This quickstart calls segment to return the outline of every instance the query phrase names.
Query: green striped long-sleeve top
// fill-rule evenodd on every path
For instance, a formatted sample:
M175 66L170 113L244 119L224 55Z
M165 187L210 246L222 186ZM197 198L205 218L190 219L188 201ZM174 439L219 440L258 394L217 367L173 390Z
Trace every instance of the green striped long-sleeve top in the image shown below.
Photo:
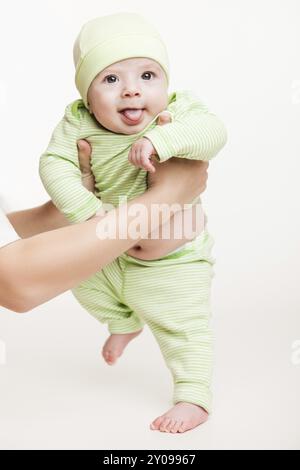
M144 136L151 141L157 152L157 159L162 162L174 156L176 157L208 161L214 157L226 143L227 137L226 129L222 121L214 114L209 111L206 105L202 102L189 90L176 91L169 95L167 110L171 112L172 122L162 126L156 125L157 115L140 133L129 135L114 133L101 126L85 107L82 100L76 100L67 106L63 117L54 130L47 148L40 158L39 169L41 179L54 204L71 222L75 223L87 220L99 210L102 204L109 205L116 207L125 200L129 201L145 192L147 188L147 172L141 168L137 168L128 161L128 155L131 145L137 140ZM96 182L95 195L82 186L78 156L77 143L78 139L86 139L92 146L92 169Z

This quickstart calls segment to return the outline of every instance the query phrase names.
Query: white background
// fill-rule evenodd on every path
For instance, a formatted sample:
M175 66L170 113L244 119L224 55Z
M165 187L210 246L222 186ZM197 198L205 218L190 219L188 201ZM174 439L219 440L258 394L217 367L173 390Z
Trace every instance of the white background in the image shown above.
M7 356L0 365L0 448L71 448L120 449L300 448L300 348L292 344L300 339L299 237L300 79L299 43L300 39L300 3L296 0L243 0L187 0L183 2L94 0L77 1L72 0L1 1L0 36L0 100L1 158L0 187L11 209L27 208L44 202L48 198L38 177L38 160L47 145L54 127L61 118L68 103L79 97L75 87L72 54L73 42L82 24L94 17L121 11L131 11L143 14L157 27L166 42L171 62L170 92L177 89L192 89L224 122L228 131L228 144L210 165L208 188L203 199L209 219L209 228L215 239L216 274L213 286L213 323L215 339L214 410L208 422L192 431L176 435L150 431L148 423L171 407L172 380L154 338L147 328L128 348L116 366L108 367L100 356L101 347L108 334L105 328L79 306L69 292L27 314L20 315L1 309L0 336Z

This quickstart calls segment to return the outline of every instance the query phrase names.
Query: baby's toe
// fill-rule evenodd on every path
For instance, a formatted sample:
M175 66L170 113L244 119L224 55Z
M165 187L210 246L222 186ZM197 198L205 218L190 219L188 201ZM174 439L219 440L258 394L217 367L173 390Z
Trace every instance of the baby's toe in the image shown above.
M182 420L179 426L178 431L179 432L181 433L186 431L186 423L183 421Z
M110 364L113 364L116 360L116 359L113 353L109 351L104 351L103 354L103 356L106 362Z
M157 418L151 423L150 428L154 430L158 430L164 418L165 417L161 416Z
M164 418L159 428L161 430L159 431L166 432L167 430L167 426L170 424L171 418L165 417Z
M181 421L176 421L175 419L175 422L170 431L172 433L177 433L181 423Z
M173 418L172 418L169 423L166 427L166 432L171 432L171 431L174 426L176 422L177 421Z

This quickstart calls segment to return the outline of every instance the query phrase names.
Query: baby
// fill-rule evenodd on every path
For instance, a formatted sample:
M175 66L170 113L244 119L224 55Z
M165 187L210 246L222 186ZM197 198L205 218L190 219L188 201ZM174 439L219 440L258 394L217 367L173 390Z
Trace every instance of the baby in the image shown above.
M40 175L45 187L58 209L74 224L92 218L105 204L117 207L125 196L129 200L143 193L147 188L147 172L156 171L152 161L163 162L172 157L207 161L214 157L226 143L227 135L223 123L190 91L179 91L168 94L169 78L169 64L166 48L158 32L140 15L133 13L119 13L94 19L83 26L74 44L74 59L76 70L75 82L81 98L68 105L63 118L54 130L48 147L40 158ZM192 241L185 235L175 236L182 223L182 213L177 212L172 221L172 234L168 239L155 236L140 242L92 277L83 282L72 291L84 308L101 322L107 324L110 335L101 353L108 364L114 364L128 343L141 332L146 322L156 339L174 382L173 407L150 423L150 429L168 432L184 432L206 421L212 407L211 379L212 367L212 333L209 326L210 314L210 291L214 260L211 254L213 240L206 227L197 225ZM82 187L77 152L78 139L86 139L92 147L91 165L95 180L95 194ZM193 220L203 211L198 197L187 211L194 217L186 219Z

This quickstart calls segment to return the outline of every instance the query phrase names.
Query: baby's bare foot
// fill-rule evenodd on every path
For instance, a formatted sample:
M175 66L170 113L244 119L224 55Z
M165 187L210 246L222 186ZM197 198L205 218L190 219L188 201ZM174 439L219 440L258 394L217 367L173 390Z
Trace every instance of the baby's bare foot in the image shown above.
M124 349L130 341L141 333L142 329L136 332L125 334L112 334L106 341L104 345L102 350L102 354L104 358L108 365L113 365L122 354Z
M176 405L164 414L155 419L150 425L150 429L154 430L158 430L162 432L181 433L190 430L203 423L208 419L208 414L202 407L192 403L182 402L178 402Z

